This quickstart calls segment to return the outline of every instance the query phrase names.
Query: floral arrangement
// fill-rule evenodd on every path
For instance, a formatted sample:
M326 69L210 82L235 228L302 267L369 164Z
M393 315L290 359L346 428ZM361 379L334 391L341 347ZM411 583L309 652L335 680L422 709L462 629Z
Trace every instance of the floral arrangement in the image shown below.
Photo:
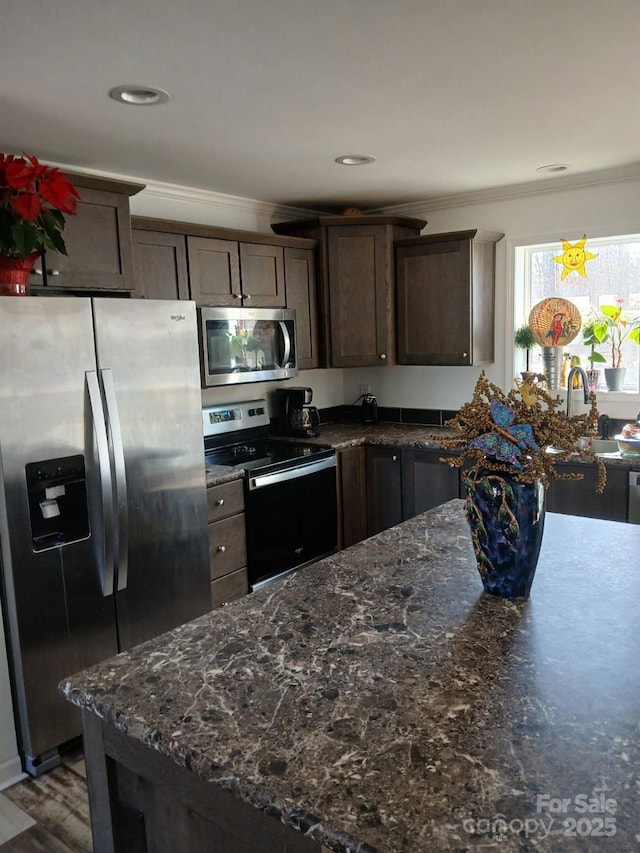
M589 393L590 408L588 412L570 417L560 410L564 403L559 397L551 397L537 376L506 393L489 381L483 371L478 379L471 401L463 405L455 417L445 423L455 431L455 435L447 438L438 437L439 443L446 448L461 450L459 454L443 459L449 464L460 467L469 459L475 460L475 466L494 471L509 471L517 481L524 483L540 482L547 488L551 478L566 480L584 479L582 474L557 472L556 464L578 456L596 463L598 467L597 492L602 493L606 485L606 467L597 454L588 448L579 447L579 438L596 434L598 415L595 393Z
M0 255L13 258L25 258L48 247L66 255L66 249L62 234L65 222L64 214L74 215L79 194L73 185L58 169L43 165L33 156L15 157L11 154L0 153Z
M594 347L599 344L609 344L611 355L611 367L616 368L622 367L622 345L627 338L640 346L640 318L629 320L623 310L624 298L620 297L616 300L616 305L604 305L599 308L603 317L590 322L589 326L590 338L584 342L592 346L592 357L594 353ZM601 355L596 361L605 361Z

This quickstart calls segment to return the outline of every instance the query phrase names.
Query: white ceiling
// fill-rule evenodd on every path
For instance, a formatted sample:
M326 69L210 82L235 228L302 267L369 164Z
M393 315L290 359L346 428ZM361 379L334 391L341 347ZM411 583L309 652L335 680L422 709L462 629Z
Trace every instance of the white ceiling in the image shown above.
M639 163L640 0L146 0L3 0L0 18L0 151L25 152L75 168L327 211L353 206L368 210L464 192L550 179L535 169L546 164L571 163L567 176ZM167 105L139 107L118 104L107 97L109 88L128 83L165 89L173 96ZM336 166L334 157L356 153L375 155L377 162L368 166Z

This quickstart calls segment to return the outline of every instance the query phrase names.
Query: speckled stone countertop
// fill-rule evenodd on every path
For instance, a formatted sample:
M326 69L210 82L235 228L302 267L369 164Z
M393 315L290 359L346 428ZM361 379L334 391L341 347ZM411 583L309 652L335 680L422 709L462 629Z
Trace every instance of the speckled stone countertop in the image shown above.
M319 437L304 439L308 443L331 445L338 450L364 444L431 449L439 449L438 437L452 436L453 432L450 428L434 426L392 423L380 423L373 425L367 425L355 423L345 424L328 423L320 425ZM241 465L231 467L212 465L206 465L207 486L219 485L242 477L245 472ZM625 459L618 452L603 456L606 466L630 468L639 466L640 460ZM593 464L586 460L577 457L570 462L578 464ZM443 448L443 456L454 452ZM299 442L299 438L293 440Z
M345 853L466 850L627 851L640 849L640 670L637 657L640 632L640 526L548 514L540 559L530 599L506 600L483 594L461 501L455 500L325 559L240 600L63 682L62 690L70 700L205 779L308 834L329 849Z

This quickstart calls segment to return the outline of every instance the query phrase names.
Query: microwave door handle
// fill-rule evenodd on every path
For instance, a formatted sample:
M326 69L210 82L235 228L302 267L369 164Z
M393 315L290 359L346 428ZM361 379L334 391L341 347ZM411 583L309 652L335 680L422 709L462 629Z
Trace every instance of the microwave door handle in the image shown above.
M282 321L278 321L281 328L283 337L284 347L282 365L280 366L285 367L290 360L291 350L291 343L290 334L286 322Z
M102 553L99 557L99 568L103 597L107 597L113 594L114 588L113 512L113 499L108 442L104 414L104 410L96 371L87 371L85 375L88 394L93 434L88 434L86 441L87 445L95 439L97 448L98 468L101 496L102 524Z
M118 574L117 583L118 591L126 589L128 580L128 510L124 450L114 382L111 369L105 368L100 371L104 390L109 431L113 456L117 513L116 562Z

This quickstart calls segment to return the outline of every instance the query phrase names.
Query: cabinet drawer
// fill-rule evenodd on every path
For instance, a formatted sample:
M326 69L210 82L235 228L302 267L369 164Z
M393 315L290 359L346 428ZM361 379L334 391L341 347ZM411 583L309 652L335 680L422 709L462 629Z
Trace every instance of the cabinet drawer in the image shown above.
M247 565L247 560L245 525L245 514L241 514L209 524L209 544L211 581Z
M242 568L223 577L211 582L211 594L212 608L216 608L221 607L230 602L243 597L248 593L248 581L246 568Z
M208 521L212 522L244 511L244 501L243 484L242 480L227 483L212 487L207 490L208 514Z

